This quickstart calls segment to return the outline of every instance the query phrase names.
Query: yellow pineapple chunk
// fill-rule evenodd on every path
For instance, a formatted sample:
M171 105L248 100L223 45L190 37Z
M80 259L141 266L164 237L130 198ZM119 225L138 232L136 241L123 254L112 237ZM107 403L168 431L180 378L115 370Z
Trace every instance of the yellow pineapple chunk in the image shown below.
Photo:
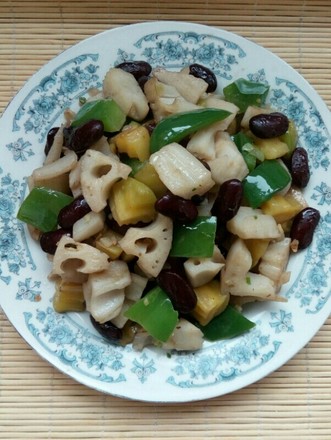
M269 244L270 240L264 239L248 239L244 241L246 245L251 254L252 258L252 268L256 266L256 265L264 254Z
M86 307L84 297L82 284L61 281L56 284L56 289L55 294L53 298L53 306L55 311L59 313L69 312L73 311L80 312L84 311Z
M138 181L142 182L150 188L155 194L157 198L162 197L167 191L167 187L163 183L159 177L154 167L150 163L146 162L139 170L134 176Z
M269 139L255 139L254 144L261 150L263 154L265 159L270 160L279 158L285 155L289 152L289 148L287 144L279 139L280 138L273 138Z
M157 199L154 193L148 186L132 177L128 177L126 180L122 180L117 182L112 186L109 199L109 205L113 216L115 220L120 226L128 224L134 224L140 222L149 222L155 219L156 212L154 206Z
M220 282L216 280L213 280L208 283L194 289L197 296L197 303L192 313L192 315L200 324L204 326L208 324L213 318L221 313L227 306L229 302L230 294L221 294Z
M291 187L288 192L284 196L288 202L292 205L297 207L298 211L299 212L308 206L307 201L306 201L302 192L299 188Z
M137 158L142 162L148 159L150 155L150 135L148 129L144 126L136 124L131 124L133 125L129 126L120 133L113 138L113 141L115 144L119 153L125 153L131 158Z
M294 217L297 213L301 211L302 207L300 203L294 198L290 194L287 196L283 196L277 194L263 204L262 204L261 208L264 214L268 214L273 216L277 223L282 223L286 222Z
M97 237L95 243L95 247L99 250L107 254L111 259L111 260L115 260L119 258L122 253L122 248L117 244L121 237L121 235L116 233L111 230L107 230L101 234Z
M123 251L122 250L121 259L121 260L126 262L127 263L128 263L134 260L135 258L135 256L131 254L128 254Z

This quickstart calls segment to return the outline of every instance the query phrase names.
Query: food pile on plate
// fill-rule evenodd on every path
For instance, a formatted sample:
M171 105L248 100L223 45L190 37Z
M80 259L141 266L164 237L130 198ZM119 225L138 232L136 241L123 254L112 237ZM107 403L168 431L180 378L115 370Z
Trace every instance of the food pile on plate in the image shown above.
M145 61L129 61L109 69L104 79L102 90L91 90L88 96L81 97L79 111L66 110L64 123L59 127L52 127L47 136L44 164L29 176L30 192L19 210L18 218L28 224L30 231L53 263L49 277L56 284L53 305L57 312L88 312L96 329L111 342L125 345L131 343L138 349L151 345L178 350L199 350L205 340L213 341L238 336L255 326L241 312L245 303L256 301L286 301L278 292L291 276L286 269L290 255L310 245L320 216L317 210L307 205L302 192L308 183L310 175L307 152L299 145L295 124L284 114L266 105L270 86L240 78L222 88L211 70L204 66L193 64L178 72L152 67Z

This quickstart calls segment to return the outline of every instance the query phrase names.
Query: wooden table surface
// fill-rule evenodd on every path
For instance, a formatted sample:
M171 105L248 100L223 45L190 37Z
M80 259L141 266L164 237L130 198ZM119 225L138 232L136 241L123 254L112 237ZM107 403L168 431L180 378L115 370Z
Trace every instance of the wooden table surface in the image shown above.
M59 372L36 354L19 335L1 311L0 314L0 439L133 439L241 439L331 439L331 352L330 348L331 318L326 322L312 340L292 360L269 376L246 388L228 395L204 401L177 405L134 402L102 394L77 383ZM94 2L84 0L50 1L12 1L0 0L0 112L33 73L56 55L73 44L104 30L131 23L153 20L177 20L201 23L232 31L264 46L287 61L309 81L330 107L331 99L331 1L307 0L251 1L191 0L171 1L149 0L140 2L102 0ZM2 286L0 296L6 293Z

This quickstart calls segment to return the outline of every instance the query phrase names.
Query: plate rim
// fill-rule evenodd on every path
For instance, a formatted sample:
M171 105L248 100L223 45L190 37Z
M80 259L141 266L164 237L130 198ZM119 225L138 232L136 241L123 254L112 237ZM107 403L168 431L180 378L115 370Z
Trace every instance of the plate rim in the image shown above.
M52 70L57 64L61 58L90 43L120 30L126 29L129 27L133 29L143 27L147 30L157 26L160 31L160 26L169 27L192 27L206 32L219 33L227 37L231 40L245 41L249 45L254 45L265 51L270 55L274 57L275 61L283 63L297 76L299 76L307 88L316 95L319 99L317 106L323 117L323 122L325 117L324 113L329 111L325 103L310 83L297 71L288 63L279 57L271 51L248 39L232 32L204 24L176 21L150 21L120 26L100 32L85 39L62 51L42 66L29 78L12 99L4 110L1 119L2 120L8 110L9 113L15 106L17 101L26 93L33 82L41 75L45 68ZM209 392L213 387L205 387L206 393L202 393L200 388L201 395L196 397L192 396L188 399L183 396L176 397L176 400L157 400L133 397L128 395L116 394L113 390L109 391L102 389L102 387L93 386L89 380L84 381L75 377L65 368L57 365L48 358L46 354L36 348L12 321L4 307L1 306L8 320L25 341L44 359L50 364L71 378L85 385L98 391L122 398L158 403L171 402L187 402L197 400L202 400L224 395L217 392ZM289 354L287 361L274 362L274 367L260 377L253 381L247 380L241 381L245 384L233 388L230 392L237 391L262 379L286 363L307 344L323 325L329 316L331 309L331 304L329 300L329 311L323 310L324 314L324 318L323 322L316 323L313 335L307 341L303 341L300 347L295 349L293 354ZM244 379L250 376L246 375Z

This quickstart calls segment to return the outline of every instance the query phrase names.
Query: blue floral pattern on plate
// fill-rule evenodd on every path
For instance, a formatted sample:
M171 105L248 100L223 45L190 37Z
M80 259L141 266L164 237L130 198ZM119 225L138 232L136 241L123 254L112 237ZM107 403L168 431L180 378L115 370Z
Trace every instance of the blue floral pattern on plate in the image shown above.
M128 60L137 59L137 51L138 49L142 58L147 59L153 66L163 66L169 69L174 68L179 69L194 63L198 63L209 66L215 74L222 78L229 80L233 78L231 73L233 65L239 65L240 59L246 56L245 51L237 44L219 36L215 36L208 34L202 34L194 32L170 32L166 31L146 35L135 43L136 51L129 53L123 50L118 50L118 57L115 64Z
M17 110L13 122L13 131L20 131L23 126L25 133L32 132L40 134L39 141L42 141L53 122L62 114L64 110L72 104L73 100L92 87L100 87L98 72L99 66L95 63L98 59L98 54L83 54L64 63L58 67L50 74L42 78L38 85L32 88Z
M330 311L331 193L329 173L330 163L330 135L325 122L327 113L317 94L293 71L274 56L246 40L224 31L186 23L150 23L133 26L129 33L126 29L119 29L101 34L63 53L51 64L46 65L17 96L5 113L2 126L6 128L6 139L0 164L0 282L6 286L6 294L1 293L1 304L11 321L32 346L55 366L86 385L114 394L137 399L163 401L182 401L200 399L226 393L256 381L285 362L313 336ZM55 124L61 122L63 111L73 104L92 87L100 87L103 76L111 65L131 59L146 59L154 66L179 69L193 62L202 63L215 71L222 86L240 76L270 84L269 103L277 109L284 112L298 124L300 144L308 150L313 178L305 194L308 203L318 207L321 212L321 220L311 248L290 260L290 265L293 275L291 282L282 292L289 302L253 306L246 313L258 324L252 331L237 339L205 344L203 349L195 353L165 353L153 347L137 353L131 346L117 347L107 343L96 333L84 314L57 314L51 306L53 287L47 280L50 264L29 235L26 228L16 218L16 213L27 191L26 177L41 163L46 133ZM109 49L109 42L116 36L121 46ZM304 335L301 329L303 322L308 334Z

